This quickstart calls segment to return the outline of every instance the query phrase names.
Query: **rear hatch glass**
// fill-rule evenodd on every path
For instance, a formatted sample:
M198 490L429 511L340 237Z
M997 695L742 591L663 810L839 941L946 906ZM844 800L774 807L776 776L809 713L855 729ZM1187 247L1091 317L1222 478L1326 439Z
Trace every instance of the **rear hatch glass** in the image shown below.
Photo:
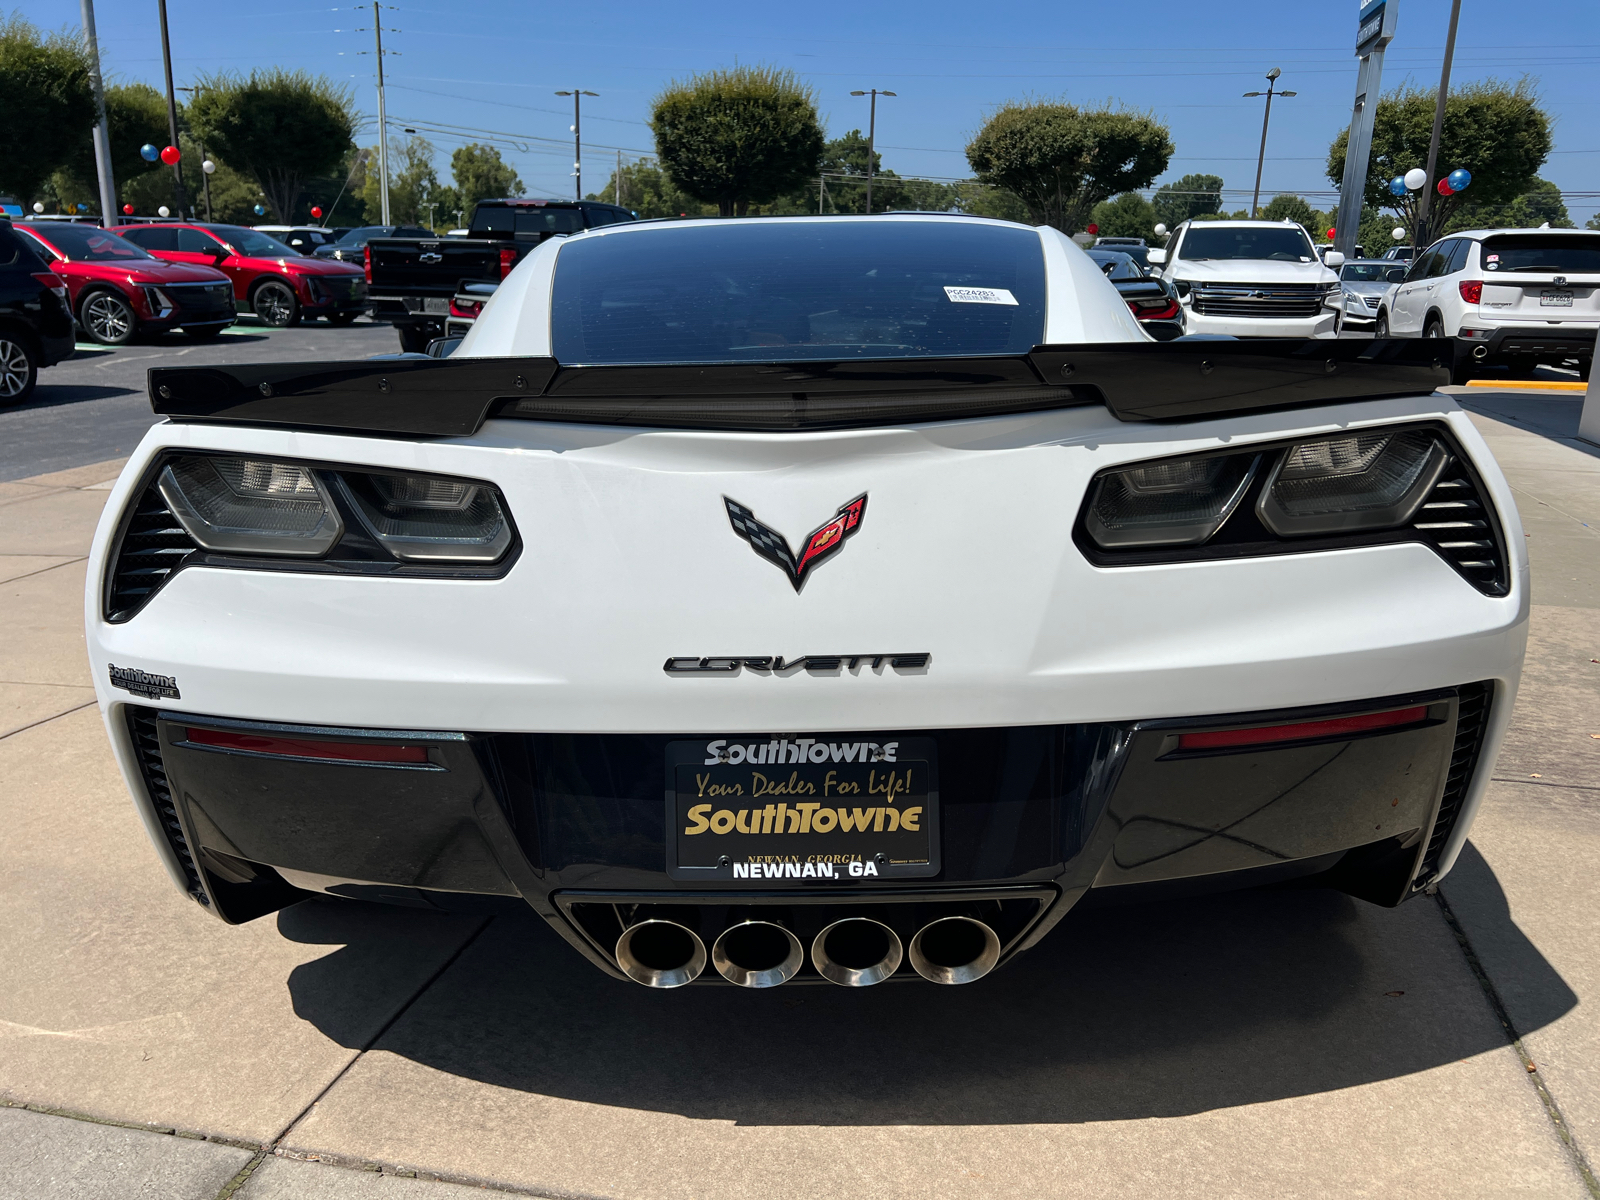
M1600 275L1600 235L1575 233L1563 235L1502 235L1485 238L1482 250L1484 270L1503 272L1545 273Z
M585 228L583 213L577 207L557 206L479 208L474 213L471 230L474 236L499 236L536 235L579 232Z
M746 221L632 231L575 240L563 246L556 264L552 311L552 349L559 362L589 365L1024 354L1044 339L1045 277L1041 239L1032 229L955 221Z

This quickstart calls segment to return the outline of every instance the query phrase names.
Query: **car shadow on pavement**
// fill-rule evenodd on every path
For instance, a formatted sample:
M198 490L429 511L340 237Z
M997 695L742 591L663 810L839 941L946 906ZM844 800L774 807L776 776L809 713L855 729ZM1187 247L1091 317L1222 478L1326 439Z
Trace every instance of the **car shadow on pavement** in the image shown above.
M41 377L31 398L26 403L7 407L4 411L10 413L62 406L127 395L143 396L144 392L129 388L107 385L50 384L45 377Z
M751 1125L826 1125L1067 1123L1172 1116L1340 1089L1437 1067L1507 1045L1435 902L1422 897L1397 910L1380 909L1330 891L1283 889L1075 912L1026 957L976 985L943 988L917 981L862 990L793 985L757 992L717 985L657 992L604 977L533 916L499 917L385 1034L376 1047L440 1071L539 1095ZM1577 998L1515 925L1491 870L1470 847L1451 882L1480 892L1480 911L1497 913L1495 936L1524 947L1517 959L1536 1026L1573 1008ZM287 981L297 1014L350 1047L343 995L352 946L296 968ZM280 931L294 940L316 942L330 903L319 900L280 914Z

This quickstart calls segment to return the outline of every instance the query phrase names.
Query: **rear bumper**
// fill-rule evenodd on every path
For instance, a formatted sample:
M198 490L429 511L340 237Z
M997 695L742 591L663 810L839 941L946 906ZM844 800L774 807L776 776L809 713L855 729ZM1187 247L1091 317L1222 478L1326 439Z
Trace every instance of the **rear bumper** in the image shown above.
M46 336L35 329L40 351L39 367L50 367L69 358L75 353L76 339L72 332L62 336Z
M1185 307L1186 332L1190 334L1204 334L1225 335L1243 338L1313 338L1330 339L1338 336L1339 316L1333 309L1326 309L1315 317L1278 319L1254 317L1228 317L1196 313L1191 305Z
M1594 323L1565 322L1534 324L1491 326L1488 339L1456 338L1456 362L1471 361L1487 365L1552 364L1567 360L1593 361L1598 325ZM1477 322L1464 323L1466 328L1482 328Z
M1182 884L1240 886L1307 876L1380 904L1396 905L1439 876L1446 846L1465 834L1464 812L1496 712L1491 683L1360 703L1196 719L933 731L939 745L942 869L936 878L875 890L837 882L785 892L738 883L684 885L669 878L661 772L669 736L427 733L284 726L118 705L111 722L115 742L139 769L138 798L183 869L189 894L230 923L251 919L315 892L428 907L450 907L464 897L521 897L593 962L615 975L609 949L615 897L694 910L708 933L730 907L811 905L814 924L854 905L916 908L918 921L934 906L991 902L1008 956L1021 952L1092 888L1109 895ZM1185 731L1318 720L1399 708L1421 710L1411 723L1388 730L1237 748L1184 750L1178 741ZM427 747L427 762L408 765L336 762L216 748L193 739L198 729L279 738L332 738Z

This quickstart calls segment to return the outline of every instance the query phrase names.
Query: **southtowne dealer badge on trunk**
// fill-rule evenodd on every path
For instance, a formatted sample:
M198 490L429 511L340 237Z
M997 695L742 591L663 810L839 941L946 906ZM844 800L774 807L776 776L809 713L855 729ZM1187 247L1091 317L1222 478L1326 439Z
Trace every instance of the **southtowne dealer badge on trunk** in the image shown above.
M741 735L669 742L666 767L669 876L683 881L726 882L752 888L854 885L935 875L940 870L936 739L878 733L756 737Z

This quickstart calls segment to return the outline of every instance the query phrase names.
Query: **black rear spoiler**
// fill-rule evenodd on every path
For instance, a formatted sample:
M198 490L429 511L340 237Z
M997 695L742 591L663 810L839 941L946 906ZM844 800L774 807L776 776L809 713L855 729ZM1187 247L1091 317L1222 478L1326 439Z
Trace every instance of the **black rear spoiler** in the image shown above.
M423 436L468 436L493 417L646 427L787 430L863 427L1101 404L1122 421L1184 421L1255 412L1425 394L1448 382L1453 343L1435 339L1371 340L1261 339L1041 346L1019 356L632 366L564 367L551 358L401 359L150 369L149 386L153 410L175 421L224 422L336 431Z

